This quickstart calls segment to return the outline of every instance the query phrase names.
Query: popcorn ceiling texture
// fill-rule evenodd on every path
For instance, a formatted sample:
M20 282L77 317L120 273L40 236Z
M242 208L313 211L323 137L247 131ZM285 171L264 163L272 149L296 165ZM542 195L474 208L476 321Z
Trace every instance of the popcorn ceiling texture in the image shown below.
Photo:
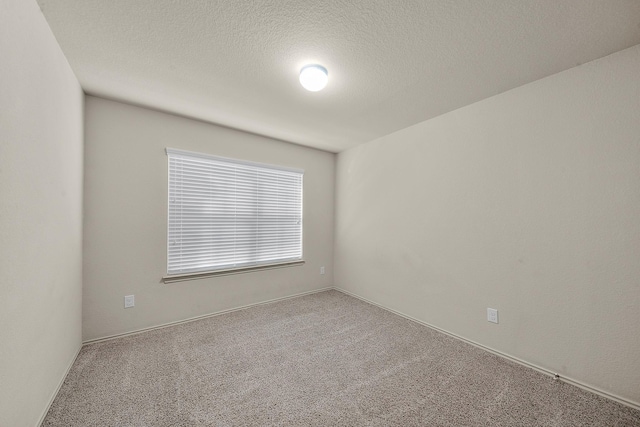
M88 93L169 111L293 142L337 152L491 96L640 43L640 1L562 0L514 1L510 0L434 1L308 0L290 1L136 0L37 0L81 84ZM329 86L323 91L311 95L297 83L302 64L319 62L329 69Z
M640 412L526 368L337 291L325 292L256 307L177 326L86 346L82 350L44 422L44 426L264 426L268 425L323 426L640 426Z

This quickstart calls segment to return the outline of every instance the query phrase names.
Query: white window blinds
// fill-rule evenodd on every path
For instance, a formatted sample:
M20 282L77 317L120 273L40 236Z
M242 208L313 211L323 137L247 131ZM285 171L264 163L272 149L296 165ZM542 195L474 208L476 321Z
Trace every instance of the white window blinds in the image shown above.
M169 168L168 241L168 275L211 271L298 260L302 259L302 203L303 171L218 157L172 149L167 149Z

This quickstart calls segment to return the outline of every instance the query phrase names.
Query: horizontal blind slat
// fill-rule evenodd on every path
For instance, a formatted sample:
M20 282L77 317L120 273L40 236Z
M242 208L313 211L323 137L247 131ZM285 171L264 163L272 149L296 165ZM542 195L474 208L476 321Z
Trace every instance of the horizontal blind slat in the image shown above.
M213 158L197 153L173 152L176 150L166 149L169 157L168 256L168 273L207 271L226 268L302 259L302 173L259 164L247 164L237 160Z

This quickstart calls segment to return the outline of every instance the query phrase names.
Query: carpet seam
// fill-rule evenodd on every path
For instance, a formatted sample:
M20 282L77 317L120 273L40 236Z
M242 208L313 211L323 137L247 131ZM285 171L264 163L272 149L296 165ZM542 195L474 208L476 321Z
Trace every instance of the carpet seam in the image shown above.
M553 378L557 373L503 352L491 348L440 328L391 308L389 308L383 305L341 288L334 286L333 290L349 295L371 305L375 306L419 324L488 352L528 368L540 372ZM588 385L572 378L559 375L558 380L559 380L608 399L622 404L633 409L640 410L640 404L605 391L593 386Z

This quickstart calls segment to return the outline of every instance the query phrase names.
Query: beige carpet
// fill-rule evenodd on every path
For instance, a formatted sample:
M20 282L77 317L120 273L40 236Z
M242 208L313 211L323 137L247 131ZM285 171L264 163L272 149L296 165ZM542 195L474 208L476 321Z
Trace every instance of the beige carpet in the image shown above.
M337 291L327 291L141 334L85 346L78 357L45 420L44 426L466 426L640 426L640 412L515 364Z

